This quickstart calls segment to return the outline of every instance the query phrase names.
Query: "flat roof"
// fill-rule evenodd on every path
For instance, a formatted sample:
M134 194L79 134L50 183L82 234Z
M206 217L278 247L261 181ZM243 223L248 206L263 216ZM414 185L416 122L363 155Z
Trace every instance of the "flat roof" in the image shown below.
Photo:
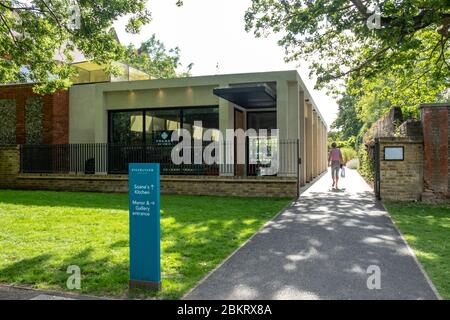
M276 107L276 95L270 87L266 84L259 84L255 85L251 85L230 87L218 88L213 89L213 94L231 102L246 109L251 108L271 108Z
M319 109L302 79L297 70L284 70L282 71L273 71L250 73L238 73L228 74L206 75L164 79L155 79L132 81L122 81L95 84L104 92L121 91L127 91L153 89L171 88L197 86L210 86L223 87L234 84L246 84L265 83L276 82L281 80L298 82L305 96L305 100L309 102L317 113L324 124L328 128L327 124Z

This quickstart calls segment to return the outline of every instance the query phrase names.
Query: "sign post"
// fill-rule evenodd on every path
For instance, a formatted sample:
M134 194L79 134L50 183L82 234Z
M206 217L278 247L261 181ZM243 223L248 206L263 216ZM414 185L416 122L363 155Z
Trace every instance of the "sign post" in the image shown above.
M160 168L159 164L141 164L129 164L129 219L130 241L130 288L145 288L153 290L161 290L160 253Z

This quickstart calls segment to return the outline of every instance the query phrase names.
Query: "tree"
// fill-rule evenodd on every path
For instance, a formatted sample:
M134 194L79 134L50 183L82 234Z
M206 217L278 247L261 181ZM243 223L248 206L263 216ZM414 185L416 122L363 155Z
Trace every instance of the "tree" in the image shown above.
M135 48L133 45L129 45L125 56L125 62L136 68L145 72L152 76L152 78L171 78L181 76L189 76L193 63L189 64L186 71L180 74L177 73L177 68L181 66L180 59L180 50L178 47L167 50L162 42L155 37L157 36L153 34L151 38L141 44L139 48Z
M283 33L279 44L286 49L286 60L292 61L304 58L312 62L312 73L317 76L317 87L328 86L333 89L336 79L346 80L350 77L370 79L386 72L399 69L413 71L422 76L426 75L436 83L448 85L450 76L450 53L449 46L450 6L447 0L296 0L252 0L252 5L245 14L247 31L254 30L255 36L261 36L270 31Z
M347 140L353 137L357 137L358 136L363 125L363 123L358 117L356 110L356 101L355 97L345 94L344 94L342 98L338 100L338 114L336 119L333 123L331 127L335 129L339 130L339 140Z
M125 15L129 16L126 31L133 33L137 33L143 25L149 23L151 19L150 13L146 8L146 0L114 0L102 1L76 0L33 0L29 1L9 0L1 0L0 5L0 83L4 83L27 80L38 83L35 90L43 92L49 92L70 86L70 78L74 71L69 65L73 58L71 54L76 47L88 58L99 64L109 66L108 71L115 72L110 66L112 61L121 59L126 49L119 44L109 30L116 19ZM56 52L60 53L62 60L57 62L54 57Z

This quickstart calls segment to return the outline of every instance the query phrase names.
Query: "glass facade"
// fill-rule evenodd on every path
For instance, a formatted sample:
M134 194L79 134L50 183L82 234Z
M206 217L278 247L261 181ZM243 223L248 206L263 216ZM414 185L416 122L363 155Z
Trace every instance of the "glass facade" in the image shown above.
M171 133L176 130L181 128L181 120L180 109L170 109L166 110L145 110L145 118L146 136L145 143L161 143L164 141L170 141Z
M256 176L261 174L266 167L270 167L273 157L278 153L278 141L271 136L271 130L277 129L276 111L271 112L247 112L247 128L256 130L257 135L260 129L267 129L268 138L250 136L248 142L248 148L247 153L248 159L247 174Z
M269 112L248 112L247 115L247 129L255 129L258 133L258 130L263 129L268 129L268 133L270 136L270 130L278 128L277 127L276 111L271 111Z
M215 133L213 137L218 136L219 122L219 111L218 107L202 107L190 108L184 108L151 109L124 111L110 111L109 118L109 142L116 144L164 144L170 142L173 131L182 128L189 130L194 139L201 139L206 129L214 129ZM203 125L197 126L193 124L197 121L201 121Z
M211 108L201 108L187 109L183 110L183 128L189 131L194 140L195 139L201 140L206 130L211 129L215 129L213 135L213 140L218 140L219 124L218 107L213 107ZM198 126L194 123L199 121L202 121L201 126Z
M143 121L144 117L142 111L128 111L124 112L114 112L110 114L110 142L118 144L141 144L144 138Z

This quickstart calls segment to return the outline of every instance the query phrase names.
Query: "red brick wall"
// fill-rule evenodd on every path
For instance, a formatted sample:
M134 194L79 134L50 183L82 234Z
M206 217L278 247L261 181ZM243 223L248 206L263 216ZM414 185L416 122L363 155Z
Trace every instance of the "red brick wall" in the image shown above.
M450 107L442 106L423 106L422 111L422 119L424 139L424 185L425 191L429 191L442 194L446 196L450 195L449 176L450 169L449 164L449 111Z
M68 137L69 133L69 90L62 90L50 95L45 95L42 97L44 106L43 123L43 144L67 144L69 141ZM25 106L26 102L29 97L37 96L32 89L32 85L12 85L8 86L0 86L0 99L14 99L16 103L16 144L25 144Z

